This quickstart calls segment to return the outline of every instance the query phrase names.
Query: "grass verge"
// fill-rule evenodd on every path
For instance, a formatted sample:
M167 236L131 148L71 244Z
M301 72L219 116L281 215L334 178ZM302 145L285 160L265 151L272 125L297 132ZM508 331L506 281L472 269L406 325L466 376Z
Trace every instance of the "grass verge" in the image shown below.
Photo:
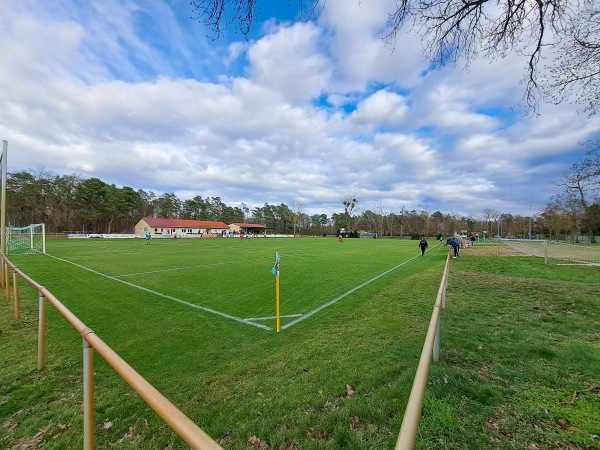
M481 256L486 251L475 248L463 251L463 256L452 264L447 308L443 315L442 330L442 355L440 363L432 365L417 448L455 449L464 448L513 449L600 449L600 329L600 279L598 268L590 267L544 265L542 258Z

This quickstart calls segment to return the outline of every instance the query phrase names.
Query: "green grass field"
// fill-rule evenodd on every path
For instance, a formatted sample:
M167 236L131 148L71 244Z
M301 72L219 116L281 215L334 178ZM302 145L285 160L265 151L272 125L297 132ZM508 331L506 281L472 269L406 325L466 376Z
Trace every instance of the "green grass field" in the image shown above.
M123 312L107 299L95 307L88 302L78 303L82 296L90 299L100 294L119 297L117 305L137 310L142 305L153 313L161 311L152 308L165 308L164 312L194 314L197 322L214 321L218 316L227 318L222 326L235 326L232 321L264 329L273 329L275 321L263 317L273 317L275 312L275 278L271 272L277 250L282 258L281 292L282 306L283 328L309 314L373 279L380 285L398 278L401 265L407 265L402 271L404 276L429 265L432 257L408 265L410 259L420 255L415 242L348 240L342 244L332 239L262 239L246 240L230 239L180 240L154 239L150 246L141 240L111 240L57 241L50 244L48 253L53 264L49 264L48 256L14 256L15 263L36 279L42 279L44 284L70 308L71 303L79 316L94 328L102 325L93 323L111 313L121 317ZM445 251L437 251L438 262L444 258ZM112 328L113 320L105 322ZM386 271L390 280L384 280ZM55 288L50 280L57 281Z
M394 447L443 270L447 247L433 247L421 258L416 241L380 240L299 239L153 240L149 246L142 240L98 240L48 241L47 254L10 257L15 264L48 289L140 373L226 449L390 449ZM600 400L597 375L600 371L599 314L600 280L597 268L544 266L542 259L486 256L484 246L468 250L452 264L447 308L442 317L442 361L432 366L417 448L598 448ZM17 324L11 304L0 301L0 448L80 449L82 439L81 336L52 308L48 309L46 369L36 370L37 293L21 282L22 321ZM96 448L178 449L187 447L98 355L96 359ZM281 255L281 293L282 333L275 333L275 278L270 272L278 250Z

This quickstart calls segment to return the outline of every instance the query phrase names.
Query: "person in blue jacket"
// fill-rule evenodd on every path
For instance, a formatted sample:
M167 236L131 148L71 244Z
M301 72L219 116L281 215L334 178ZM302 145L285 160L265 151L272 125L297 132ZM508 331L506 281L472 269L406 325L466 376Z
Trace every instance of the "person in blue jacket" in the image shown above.
M447 241L447 245L450 245L454 251L454 255L453 258L457 258L459 255L460 244L453 238L451 238Z

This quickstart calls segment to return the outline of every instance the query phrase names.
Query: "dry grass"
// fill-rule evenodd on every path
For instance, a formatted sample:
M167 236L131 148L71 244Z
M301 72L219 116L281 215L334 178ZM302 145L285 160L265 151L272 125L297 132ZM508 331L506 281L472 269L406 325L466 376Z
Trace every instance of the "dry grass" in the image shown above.
M469 246L460 250L460 256L519 256L523 256L523 253L514 248L503 245L499 245L495 244L478 244L473 247Z

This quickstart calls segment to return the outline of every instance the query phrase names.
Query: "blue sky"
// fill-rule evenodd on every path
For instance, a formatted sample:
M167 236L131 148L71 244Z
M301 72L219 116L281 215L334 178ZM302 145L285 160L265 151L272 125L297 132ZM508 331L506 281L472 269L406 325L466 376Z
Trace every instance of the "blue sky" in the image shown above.
M300 204L307 214L342 212L342 199L352 194L358 198L357 212L399 213L402 208L481 216L485 210L524 215L542 210L558 188L553 184L570 165L584 156L583 141L600 137L600 118L581 115L573 104L541 105L539 117L528 117L516 107L523 93L520 83L527 60L515 53L500 61L475 60L466 71L462 66L432 70L422 55L420 38L408 32L399 35L394 51L380 40L394 0L328 0L319 15L311 22L295 22L296 1L263 1L248 41L231 28L218 41L211 40L211 31L195 20L188 1L136 1L22 0L18 2L0 1L0 53L4 57L0 71L0 138L9 141L9 172L45 169L60 175L73 173L160 194L173 191L181 198L220 196L227 205Z

